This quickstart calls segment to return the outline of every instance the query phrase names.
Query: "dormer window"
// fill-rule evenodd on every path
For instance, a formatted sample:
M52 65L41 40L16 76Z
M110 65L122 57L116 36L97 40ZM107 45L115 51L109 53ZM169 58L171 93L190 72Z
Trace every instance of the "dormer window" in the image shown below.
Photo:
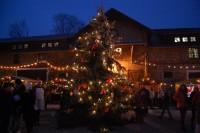
M174 42L177 43L181 41L180 37L174 37Z
M48 47L52 47L52 43L50 41L48 44Z
M192 42L196 42L196 37L190 37L190 41Z
M182 42L188 42L188 37L182 37Z

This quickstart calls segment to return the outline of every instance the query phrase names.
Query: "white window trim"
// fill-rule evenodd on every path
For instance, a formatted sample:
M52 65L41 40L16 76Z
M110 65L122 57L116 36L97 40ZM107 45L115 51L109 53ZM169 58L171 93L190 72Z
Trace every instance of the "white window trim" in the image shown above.
M195 36L191 36L190 38L190 42L196 42L196 37Z
M188 55L189 59L199 59L199 49L197 48L188 48Z
M181 42L181 37L174 37L174 43L177 43Z
M188 37L182 37L182 42L186 43L187 42L189 41Z

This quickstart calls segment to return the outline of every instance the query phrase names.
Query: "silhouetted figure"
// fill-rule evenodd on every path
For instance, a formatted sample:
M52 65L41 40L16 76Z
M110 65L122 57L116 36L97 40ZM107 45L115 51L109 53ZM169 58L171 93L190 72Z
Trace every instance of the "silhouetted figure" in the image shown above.
M150 103L150 96L149 91L145 88L140 89L138 92L137 92L135 100L136 108L136 118L138 122L144 122L144 117L148 112L148 107Z
M162 108L162 100L164 96L164 89L162 85L162 89L161 87L158 93L158 106L161 110Z
M152 110L155 104L154 100L155 98L155 91L153 89L152 87L149 91L150 97L150 106Z
M13 110L12 121L11 128L13 132L14 133L18 132L20 130L21 116L22 118L23 108L24 102L25 90L26 90L24 85L20 79L16 79L15 82L15 87L13 91L12 102L13 100Z
M192 113L191 122L191 127L192 129L195 128L195 123L196 109L196 101L194 101L195 97L194 99L195 96L198 92L198 88L199 87L195 86L193 91L190 96L191 108Z
M165 111L167 111L170 119L172 120L173 118L169 108L170 104L170 99L169 92L166 88L164 91L164 95L162 99L162 104L161 108L162 106L162 111L160 117L162 119L164 115Z
M182 130L186 130L185 125L185 120L187 109L187 105L188 107L187 103L188 99L187 94L187 89L186 85L182 84L176 93L175 92L174 98L177 104L177 108L178 108L180 112L181 122L181 128Z
M11 87L9 83L4 83L3 87L1 88L0 89L0 133L7 133L9 132L8 129L10 121L11 112L12 106L11 108L12 102L12 96L11 98L12 92Z
M196 122L198 117L198 110L200 107L200 92L198 87L196 85L194 88L194 91L192 92L190 97L192 105L192 111L191 124L191 128L194 129L195 129Z
M31 132L33 128L34 118L34 110L35 98L35 94L32 88L32 85L28 85L30 86L27 86L26 91L24 96L24 100L23 113L23 117L25 122L26 128L27 133L30 133Z

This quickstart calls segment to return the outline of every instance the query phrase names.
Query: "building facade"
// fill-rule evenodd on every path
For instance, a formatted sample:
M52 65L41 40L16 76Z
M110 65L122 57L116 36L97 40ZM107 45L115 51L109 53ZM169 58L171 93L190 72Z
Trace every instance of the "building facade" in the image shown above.
M114 9L110 9L106 14L109 20L115 21L115 28L118 38L115 42L114 46L119 53L117 59L126 69L128 78L132 81L140 81L144 76L146 69L149 77L157 81L174 82L200 78L200 62L199 58L200 50L200 29L168 29L152 30L120 12ZM16 66L33 63L41 61L47 61L55 66L73 65L74 57L73 47L76 41L76 34L74 37L58 36L28 37L30 38L16 39L0 40L0 69L5 70L4 66ZM43 80L51 79L56 76L60 76L67 75L65 71L61 72L57 75L53 72L51 70L48 65L40 64L34 67L27 68L30 72L33 69L45 68L47 75ZM89 29L87 26L78 33L79 34L85 33ZM26 69L26 66L22 68Z

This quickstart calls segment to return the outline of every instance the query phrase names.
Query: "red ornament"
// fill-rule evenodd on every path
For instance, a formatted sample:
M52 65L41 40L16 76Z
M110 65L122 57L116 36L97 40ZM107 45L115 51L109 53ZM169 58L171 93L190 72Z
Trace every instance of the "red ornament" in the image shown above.
M110 83L109 84L113 82L112 78L108 78L106 81L106 83Z
M72 91L70 92L70 96L73 96L74 95Z
M107 93L105 89L102 89L101 92L102 95L106 95L106 93Z
M99 44L91 44L90 46L91 50L96 50L99 46Z

